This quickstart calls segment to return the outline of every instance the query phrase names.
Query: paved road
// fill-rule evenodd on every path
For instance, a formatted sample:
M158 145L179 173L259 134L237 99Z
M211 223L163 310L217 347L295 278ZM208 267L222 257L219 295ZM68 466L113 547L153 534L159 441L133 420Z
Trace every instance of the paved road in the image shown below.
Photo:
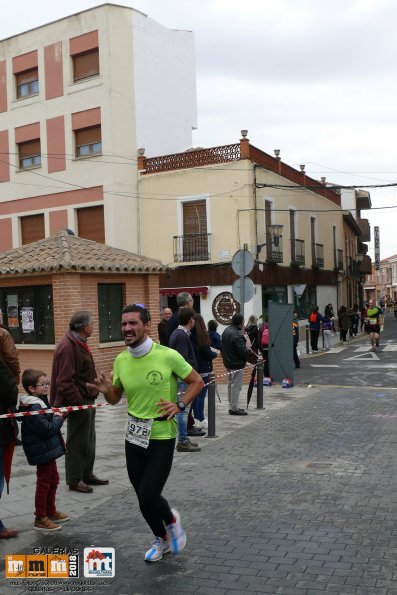
M302 362L302 366L299 370L295 370L294 379L297 384L356 386L371 386L387 388L397 388L397 322L393 314L387 313L384 330L380 336L380 347L376 353L371 353L368 337L364 333L352 339L346 344L342 344L338 341L338 337L334 338L335 342L330 352L321 352L317 355L305 356Z
M224 387L220 387L223 402L217 404L217 439L200 438L202 452L196 454L176 453L172 475L165 492L170 502L180 510L188 536L187 548L181 556L167 558L154 565L144 564L143 555L150 542L150 533L142 519L125 471L123 447L124 406L101 408L97 415L98 450L96 472L110 479L111 485L97 488L89 495L70 492L65 488L62 461L59 466L62 477L58 496L59 508L70 513L73 519L57 534L41 535L32 530L35 475L19 447L15 455L10 497L4 494L1 500L1 516L9 526L16 526L22 531L17 539L0 543L0 554L33 554L36 548L78 548L80 556L80 582L64 581L63 588L48 580L39 585L21 580L14 586L4 576L4 558L0 564L0 595L27 595L35 587L39 593L89 592L95 594L139 595L186 594L236 595L250 593L278 595L323 595L327 593L367 595L397 595L396 426L397 422L395 369L366 368L365 387L359 380L364 372L345 359L367 351L355 351L365 345L359 340L342 352L304 358L299 375L302 385L289 390L274 386L264 389L265 410L257 410L253 407L246 418L229 417ZM115 547L116 578L88 583L83 576L83 550L90 547ZM367 360L365 364L392 364L396 360L392 350L385 347L397 344L392 320L386 327L378 360ZM340 368L313 368L318 363L332 363Z
M14 517L23 530L19 538L1 546L3 553L32 553L35 546L77 547L82 554L84 546L114 547L116 551L116 576L104 585L79 582L88 592L124 595L153 594L239 595L247 593L293 595L356 594L397 595L396 458L396 397L393 392L376 389L319 389L271 387L265 391L266 409L237 420L228 416L225 400L218 406L219 438L215 440L201 439L203 450L197 454L177 453L166 495L181 512L188 535L188 546L183 554L148 566L142 559L150 537L126 478L120 436L124 414L121 408L112 408L98 415L99 453L97 471L110 477L113 485L96 489L93 495L71 494L61 485L60 505L75 517L59 534L43 536L31 530L34 475L18 454L11 503L20 498L19 509L23 515ZM30 593L23 585L14 587L3 577L0 595L18 595ZM11 506L7 496L1 504ZM70 581L65 584L77 593Z

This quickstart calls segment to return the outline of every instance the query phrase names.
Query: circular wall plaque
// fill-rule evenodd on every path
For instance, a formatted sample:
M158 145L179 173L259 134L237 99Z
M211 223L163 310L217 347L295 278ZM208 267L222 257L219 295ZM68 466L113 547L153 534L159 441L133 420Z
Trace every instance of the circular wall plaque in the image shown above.
M227 325L231 324L231 321L234 314L239 313L240 307L238 303L234 298L231 292L222 292L216 296L213 302L212 307L213 314L216 321L223 325Z

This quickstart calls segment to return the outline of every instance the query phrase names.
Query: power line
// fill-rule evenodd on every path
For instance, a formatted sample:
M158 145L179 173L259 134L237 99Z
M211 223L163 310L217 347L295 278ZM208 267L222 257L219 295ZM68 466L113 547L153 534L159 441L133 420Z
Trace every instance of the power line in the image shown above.
M396 187L397 183L393 183L380 186L373 185L369 186L356 185L348 186L337 185L331 186L317 185L319 186L267 184L256 183L255 187L259 189L268 188L295 191L317 189L328 189L332 190L339 189L350 189L369 188ZM95 192L94 188L59 180L51 176L37 172L35 169L27 169L26 172L41 178L55 182L63 186L47 186L31 184L26 184L22 182L9 182L18 185L24 185L33 187L48 188L58 188L65 191L65 187L69 187L90 192ZM104 190L103 193L113 196L119 196L124 198L128 198L144 200L163 200L175 201L178 196L173 194L151 193L147 196L143 196L148 193L133 193L109 190ZM213 194L209 194L210 197L218 197L232 194L234 198L246 198L242 195L236 195L235 192L240 191L245 188L250 187L250 184L245 184L235 189L229 189L225 192ZM337 208L333 209L292 209L300 212L315 212L319 213L334 212L342 212L343 208ZM397 204L392 206L373 207L370 209L359 209L362 211L371 210L384 210L397 208ZM16 165L7 160L0 159L0 162L10 166L17 170L21 169ZM271 209L276 212L289 212L291 209ZM260 211L265 209L252 209ZM218 168L209 168L213 170ZM348 212L350 209L344 209ZM235 171L243 171L239 169Z

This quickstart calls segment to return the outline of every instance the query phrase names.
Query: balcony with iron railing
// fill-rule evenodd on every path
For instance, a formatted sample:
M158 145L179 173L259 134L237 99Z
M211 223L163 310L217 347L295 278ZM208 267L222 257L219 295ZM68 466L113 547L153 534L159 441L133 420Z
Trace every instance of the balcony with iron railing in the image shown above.
M266 261L270 263L283 263L283 255L282 238L278 237L277 239L274 238L270 239L266 246Z
M314 246L314 266L321 268L324 268L324 246L323 244L315 243Z
M209 261L211 257L210 242L211 234L205 233L200 233L196 234L187 234L180 236L173 236L173 244L174 262L186 262Z
M291 266L305 266L305 244L304 240L296 239L291 239Z

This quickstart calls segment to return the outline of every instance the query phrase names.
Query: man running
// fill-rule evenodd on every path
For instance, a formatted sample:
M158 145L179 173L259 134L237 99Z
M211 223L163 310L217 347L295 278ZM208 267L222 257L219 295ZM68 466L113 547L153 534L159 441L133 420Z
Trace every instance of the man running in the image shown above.
M174 416L183 411L199 393L203 387L202 379L178 352L153 342L149 336L150 328L150 313L143 305L133 304L125 307L122 311L121 326L127 349L118 355L114 363L113 372L113 382L102 373L98 377L95 384L110 404L118 403L123 392L127 394L128 408L128 415L125 446L127 470L132 485L137 495L141 512L154 535L154 542L145 554L145 561L152 562L160 560L165 553L179 554L184 548L186 543L186 535L181 525L180 516L176 509L171 509L167 501L162 495L162 491L171 470L174 451L177 425ZM177 396L177 378L182 378L187 385L186 393Z
M373 300L369 300L366 315L366 324L367 332L369 336L371 347L371 351L374 352L379 345L380 323L380 319L382 315L382 312L380 308L374 305Z

